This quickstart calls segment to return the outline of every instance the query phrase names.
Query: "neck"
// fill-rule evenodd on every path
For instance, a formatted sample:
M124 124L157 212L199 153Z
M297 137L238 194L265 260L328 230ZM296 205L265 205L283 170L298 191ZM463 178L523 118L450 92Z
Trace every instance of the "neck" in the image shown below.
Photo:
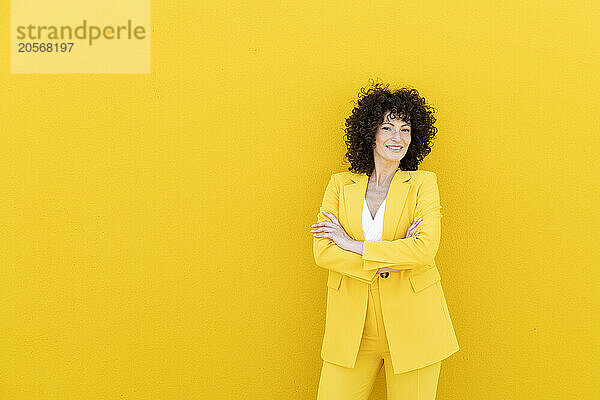
M370 179L373 186L378 187L389 186L389 184L392 180L396 172L397 168L391 169L377 170L379 169L375 168L372 174Z
M385 162L388 160L383 160L375 158L375 164L373 172L371 176L372 181L374 186L379 187L388 185L390 183L399 167L400 161L389 162Z

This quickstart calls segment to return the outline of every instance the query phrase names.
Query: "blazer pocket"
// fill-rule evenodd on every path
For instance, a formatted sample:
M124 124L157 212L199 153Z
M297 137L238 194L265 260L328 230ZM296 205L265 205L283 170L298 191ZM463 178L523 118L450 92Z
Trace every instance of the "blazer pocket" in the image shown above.
M327 283L327 287L332 288L330 289L338 290L340 286L343 276L343 275L339 273L329 269L329 273Z
M414 292L418 292L434 284L440 280L440 275L438 270L435 266L424 271L409 276L409 279Z

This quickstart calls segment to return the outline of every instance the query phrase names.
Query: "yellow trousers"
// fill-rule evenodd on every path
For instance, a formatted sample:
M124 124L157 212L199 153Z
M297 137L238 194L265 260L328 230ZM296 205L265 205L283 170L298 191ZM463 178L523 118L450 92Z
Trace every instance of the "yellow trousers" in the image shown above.
M435 400L438 380L441 365L440 361L425 367L399 374L393 373L390 355L385 331L379 292L379 280L383 278L378 275L374 283L370 285L366 319L361 342L355 366L354 368L346 368L323 360L317 396L317 400L368 400L377 376L382 366L385 366L387 396L387 400Z

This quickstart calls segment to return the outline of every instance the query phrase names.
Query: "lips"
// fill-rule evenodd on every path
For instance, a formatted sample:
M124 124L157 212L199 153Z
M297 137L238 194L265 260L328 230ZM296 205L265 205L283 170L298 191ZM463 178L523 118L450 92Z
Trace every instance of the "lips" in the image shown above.
M385 146L393 151L399 151L403 150L403 146L397 145L387 145Z

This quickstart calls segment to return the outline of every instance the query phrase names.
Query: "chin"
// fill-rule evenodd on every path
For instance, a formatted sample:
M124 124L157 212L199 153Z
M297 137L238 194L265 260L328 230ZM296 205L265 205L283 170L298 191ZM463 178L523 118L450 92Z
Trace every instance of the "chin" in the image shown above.
M407 153L402 153L398 154L390 154L389 158L396 160L397 159L402 159L405 155Z

